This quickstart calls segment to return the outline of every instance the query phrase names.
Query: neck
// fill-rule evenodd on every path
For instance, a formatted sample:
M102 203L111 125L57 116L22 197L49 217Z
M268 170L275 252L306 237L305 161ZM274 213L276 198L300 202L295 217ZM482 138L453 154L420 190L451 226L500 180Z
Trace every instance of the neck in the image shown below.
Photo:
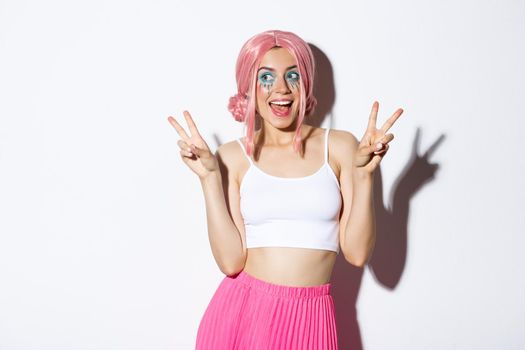
M288 146L292 144L295 133L296 126L295 122L289 126L285 128L280 129L273 126L263 121L261 128L255 132L254 143L257 144L267 146L281 147ZM311 127L303 123L300 130L302 137Z

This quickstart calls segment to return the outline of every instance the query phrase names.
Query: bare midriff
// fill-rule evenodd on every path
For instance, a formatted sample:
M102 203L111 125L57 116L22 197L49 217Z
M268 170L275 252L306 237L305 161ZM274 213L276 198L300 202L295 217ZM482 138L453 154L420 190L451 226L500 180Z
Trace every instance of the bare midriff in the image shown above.
M337 256L336 252L327 250L289 247L259 247L247 249L247 258L244 269L245 272L266 282L283 285L301 287L322 285L330 282L332 272ZM323 137L324 129L302 124L306 134L302 137L310 144L305 146L307 151L312 148L323 149ZM306 157L309 164L310 171L303 174L312 174L311 169L318 169L324 155L319 153L317 159ZM267 166L262 166L270 174L277 174L282 166L282 162L273 165L277 168L273 169ZM238 179L242 179L249 166L248 160L243 159L243 164ZM337 169L333 156L329 161L333 169ZM308 137L312 129L316 130ZM312 141L316 145L310 145ZM294 175L300 178L301 175ZM239 153L239 157L244 156Z
M316 286L329 283L332 272L337 256L336 252L326 250L289 247L259 247L259 248L247 248L247 258L244 270L246 273L264 281L276 284L299 287Z

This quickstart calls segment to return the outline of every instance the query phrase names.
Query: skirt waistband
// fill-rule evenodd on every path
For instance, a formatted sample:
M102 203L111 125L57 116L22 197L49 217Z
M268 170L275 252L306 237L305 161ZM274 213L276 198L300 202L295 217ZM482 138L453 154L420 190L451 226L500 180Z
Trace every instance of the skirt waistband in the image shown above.
M326 295L330 294L331 282L315 286L291 286L275 284L257 278L249 274L243 270L236 275L231 277L240 282L251 287L264 292L267 293L278 296L291 297L313 297Z

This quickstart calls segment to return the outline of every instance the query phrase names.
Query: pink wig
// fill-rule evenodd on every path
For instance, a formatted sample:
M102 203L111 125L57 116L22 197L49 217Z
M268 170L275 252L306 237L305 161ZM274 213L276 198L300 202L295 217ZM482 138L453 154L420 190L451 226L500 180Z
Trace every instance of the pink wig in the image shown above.
M293 56L297 62L300 79L300 105L296 131L295 131L293 147L295 151L300 151L302 142L300 131L305 115L310 115L315 108L317 101L313 95L313 83L315 68L314 58L311 50L307 43L294 33L277 30L269 30L251 37L242 47L236 63L236 77L238 93L230 98L228 108L236 121L244 122L247 128L246 139L246 150L248 155L252 155L254 150L254 142L256 106L256 94L257 70L262 59L266 52L275 47L286 48Z

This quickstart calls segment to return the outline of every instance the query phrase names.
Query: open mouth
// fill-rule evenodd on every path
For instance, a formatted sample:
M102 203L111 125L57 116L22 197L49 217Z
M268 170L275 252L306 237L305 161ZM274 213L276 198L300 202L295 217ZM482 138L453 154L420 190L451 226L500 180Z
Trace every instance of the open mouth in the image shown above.
M293 101L289 100L284 100L280 101L273 101L269 102L270 107L273 113L278 116L286 116L290 113Z

